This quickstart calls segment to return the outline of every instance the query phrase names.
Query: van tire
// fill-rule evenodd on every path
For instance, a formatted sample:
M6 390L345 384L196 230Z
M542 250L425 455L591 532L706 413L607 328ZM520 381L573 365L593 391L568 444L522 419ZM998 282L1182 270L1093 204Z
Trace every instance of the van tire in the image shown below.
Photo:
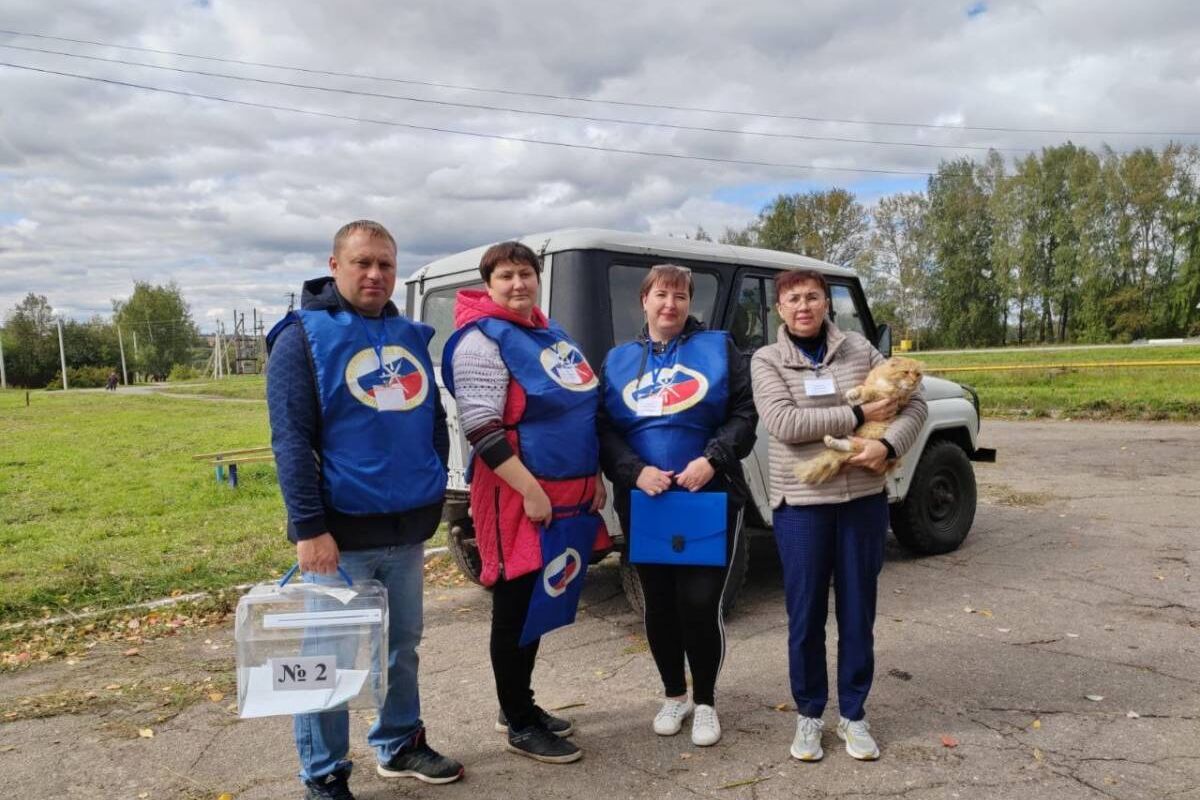
M456 565L461 573L474 583L479 584L482 567L481 559L475 543L473 521L468 517L450 523L447 538L447 547Z
M904 500L890 507L891 528L900 544L918 555L934 555L947 553L958 549L970 530L976 510L977 488L971 462L961 447L949 440L940 439L930 441L921 456Z
M739 539L739 545L733 555L733 562L722 602L722 611L725 616L729 616L736 606L737 600L746 582L749 562L749 536L744 529ZM645 617L645 601L639 576L634 565L628 561L627 549L621 551L619 568L623 592L633 612L639 616Z

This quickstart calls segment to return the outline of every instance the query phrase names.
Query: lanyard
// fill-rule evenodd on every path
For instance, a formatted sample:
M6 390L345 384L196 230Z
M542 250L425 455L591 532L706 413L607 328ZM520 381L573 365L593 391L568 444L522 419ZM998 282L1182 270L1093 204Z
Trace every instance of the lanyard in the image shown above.
M364 318L355 310L354 315L359 321L369 342L376 353L379 365L380 372L385 372L383 349L386 344L387 333L386 320L386 315L381 314L380 318L381 328L381 333L377 343L372 336L368 326Z
M658 376L663 369L669 366L674 366L677 362L680 343L680 337L676 337L668 343L659 366L651 368L652 384L657 394ZM654 345L653 340L647 339L647 343L643 353L636 377L635 386L639 386L645 371L646 364Z

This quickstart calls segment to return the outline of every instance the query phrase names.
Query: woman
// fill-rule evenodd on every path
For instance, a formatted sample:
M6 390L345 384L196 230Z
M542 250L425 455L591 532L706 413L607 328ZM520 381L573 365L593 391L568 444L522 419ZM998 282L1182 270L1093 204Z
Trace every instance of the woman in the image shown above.
M861 383L883 356L860 334L840 331L829 318L830 298L826 278L818 272L798 270L778 274L775 279L781 324L776 341L756 351L751 364L755 402L769 434L770 486L774 531L782 562L789 624L789 668L792 693L799 715L790 755L805 762L821 760L822 715L828 698L825 641L829 581L834 577L838 641L838 698L841 715L836 731L852 758L874 760L880 755L865 718L864 705L872 683L874 667L873 640L877 582L889 520L883 470L915 442L926 416L926 405L919 393L897 414L895 401L885 400L851 408L842 397L847 390ZM795 466L822 450L824 435L848 435L865 421L890 421L884 440L856 440L863 448L832 481L818 486L801 484L795 476Z
M652 267L641 285L641 301L647 323L638 339L610 350L602 370L601 461L615 488L615 506L623 528L631 536L630 493L634 487L652 496L668 491L721 492L727 494L726 567L640 563L635 566L644 591L646 635L664 686L665 699L652 724L659 735L678 734L686 717L694 713L691 739L697 746L713 746L722 736L715 705L715 685L724 655L722 604L731 559L741 534L742 508L748 497L740 461L752 451L757 420L746 362L725 331L709 331L689 313L694 287L690 270L670 264ZM684 667L685 655L692 674L692 698L688 697Z
M599 478L595 414L599 402L598 381L579 349L563 330L537 307L541 264L534 252L516 241L491 246L483 255L479 269L487 290L463 290L458 294L455 311L457 331L446 344L442 359L445 384L455 396L461 427L473 449L470 505L482 567L480 582L494 589L490 649L500 709L497 729L508 733L508 749L547 764L577 761L583 753L565 738L574 731L570 721L553 716L534 704L531 679L540 638L522 646L520 640L538 575L543 566L538 525L549 523L558 507L586 507L595 513L605 502L603 483ZM601 523L595 546L611 546Z

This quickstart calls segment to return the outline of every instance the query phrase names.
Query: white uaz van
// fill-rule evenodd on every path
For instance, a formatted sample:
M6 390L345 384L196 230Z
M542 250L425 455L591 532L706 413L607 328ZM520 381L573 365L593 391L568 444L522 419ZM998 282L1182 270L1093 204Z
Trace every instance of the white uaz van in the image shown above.
M710 327L727 330L746 355L774 340L781 322L777 314L773 278L777 271L800 268L821 271L829 282L836 325L862 334L888 356L891 351L891 331L873 320L858 278L851 270L795 254L691 240L594 229L569 229L523 237L521 241L543 257L540 306L570 333L597 367L612 346L636 337L643 324L638 288L651 265L670 262L691 268L696 288L690 311ZM922 555L956 550L971 528L976 508L976 484L971 461L994 461L995 450L978 447L979 405L974 390L946 380L926 376L923 386L929 416L916 444L888 479L892 529L902 546ZM416 271L407 282L407 314L436 328L430 351L440 383L441 349L453 329L455 295L461 288L482 287L478 266L486 245L432 262ZM445 513L449 528L449 548L462 572L477 581L479 567L464 475L469 449L458 428L453 398L442 392L451 428L450 474ZM746 511L747 530L769 531L772 517L768 502L767 434L760 424L756 446L743 465L753 498ZM735 554L731 586L742 587L748 561L748 537L741 537L742 551ZM623 583L630 602L641 609L640 585L622 556ZM610 531L623 552L624 538L610 503L605 516ZM726 592L728 607L738 593Z

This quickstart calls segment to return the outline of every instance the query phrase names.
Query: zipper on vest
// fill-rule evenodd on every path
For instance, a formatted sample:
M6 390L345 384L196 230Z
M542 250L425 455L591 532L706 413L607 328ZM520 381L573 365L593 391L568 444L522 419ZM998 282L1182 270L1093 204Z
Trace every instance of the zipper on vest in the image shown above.
M494 499L495 522L497 550L499 561L499 580L505 580L505 563L503 551L500 522L501 524L501 505L500 498L501 492L499 487L494 489Z

